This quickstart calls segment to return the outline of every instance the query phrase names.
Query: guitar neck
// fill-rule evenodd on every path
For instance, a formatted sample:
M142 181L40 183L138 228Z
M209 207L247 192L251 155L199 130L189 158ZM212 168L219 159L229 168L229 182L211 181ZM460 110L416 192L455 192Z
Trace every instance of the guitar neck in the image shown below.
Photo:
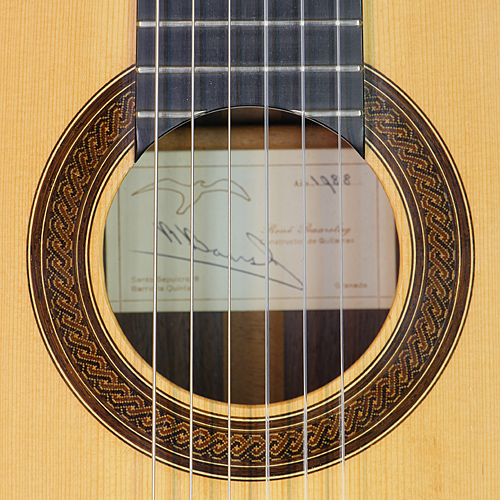
M307 116L334 130L338 129L338 115L342 115L342 135L362 156L364 151L363 115L363 77L362 16L360 0L341 0L339 16L332 1L304 1L303 30L301 24L300 3L288 1L270 1L266 20L262 2L246 2L244 6L235 2L229 15L226 4L218 3L196 6L193 14L190 2L179 3L172 1L162 3L159 22L159 127L161 135L191 118L191 70L194 72L194 96L193 111L195 116L228 107L228 93L230 81L232 107L264 106L266 88L268 107L299 112L303 109ZM137 44L137 158L154 141L154 129L155 13L151 2L140 1L138 7ZM228 57L229 16L231 21L231 58ZM339 82L341 87L339 104L337 89ZM190 55L194 44L194 61ZM300 75L303 66L304 71L302 84ZM297 89L303 84L303 95ZM228 81L228 67L232 77ZM341 55L338 61L337 46ZM191 25L194 14L194 30Z

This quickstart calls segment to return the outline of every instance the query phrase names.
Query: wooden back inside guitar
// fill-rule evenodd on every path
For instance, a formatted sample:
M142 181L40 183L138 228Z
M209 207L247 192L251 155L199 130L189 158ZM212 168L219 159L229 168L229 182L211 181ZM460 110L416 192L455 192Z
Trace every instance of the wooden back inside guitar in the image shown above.
M500 283L498 251L500 184L496 154L500 120L498 48L500 44L500 4L494 0L470 2L365 0L363 4L364 96L364 155L388 195L395 217L399 240L399 277L394 304L373 343L345 373L345 471L342 459L339 417L340 378L308 394L309 473L305 484L300 398L271 403L270 481L266 481L264 405L235 404L232 413L231 499L305 499L304 483L311 499L494 499L500 490L500 362L496 292ZM2 2L0 39L4 52L2 103L3 174L1 181L1 408L1 496L6 499L151 498L151 367L126 340L108 302L102 257L104 228L109 208L119 185L134 162L136 2L111 0L19 2ZM190 497L189 450L189 393L160 376L158 380L158 433L155 497L179 500ZM193 499L228 499L227 405L223 402L194 395Z

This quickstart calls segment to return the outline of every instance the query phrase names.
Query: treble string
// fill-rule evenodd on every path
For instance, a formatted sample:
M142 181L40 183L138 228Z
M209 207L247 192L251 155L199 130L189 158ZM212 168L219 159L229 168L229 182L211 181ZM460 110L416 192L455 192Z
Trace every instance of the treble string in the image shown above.
M269 5L268 0L264 0L264 78L264 159L265 181L265 252L266 256L265 265L265 468L266 490L266 500L269 500L270 491L270 420L269 416L270 396L270 357L269 326L269 216L269 43L268 39L269 31Z
M336 13L337 25L336 29L337 49L336 53L337 75L337 121L338 143L338 167L339 189L339 226L340 240L339 255L340 307L340 380L341 384L340 393L340 414L339 418L340 430L341 485L341 499L345 500L346 493L345 476L345 391L344 368L344 316L343 312L344 296L343 285L344 281L343 262L343 188L342 149L342 138L341 134L342 126L341 114L342 108L341 100L342 96L341 91L341 73L340 69L341 59L341 49L340 0L336 0Z
M189 499L193 500L193 437L194 433L193 424L193 399L194 389L193 366L194 336L194 139L195 125L194 121L195 113L195 0L192 0L191 39L191 167L190 172L191 176L190 181L190 315L189 326L190 330L189 351L189 378L190 394L189 413L190 417L189 436Z
M156 496L156 432L157 424L156 419L157 397L157 381L156 377L157 371L157 299L158 284L157 275L158 251L158 234L157 230L158 224L158 150L159 128L159 22L159 0L155 1L155 54L154 107L154 201L153 260L153 320L152 343L152 369L153 373L152 388L152 448L151 452L152 456L152 499L155 500Z
M228 228L228 265L227 270L228 276L227 291L228 295L227 306L228 310L227 319L228 336L227 345L228 352L227 357L227 374L228 424L228 500L231 500L231 308L231 253L232 255L231 246L231 184L232 180L231 175L231 83L231 0L228 0L228 31L227 50L228 90L227 94L228 102L228 113L227 122L228 132L227 134L228 146L228 218L227 222Z

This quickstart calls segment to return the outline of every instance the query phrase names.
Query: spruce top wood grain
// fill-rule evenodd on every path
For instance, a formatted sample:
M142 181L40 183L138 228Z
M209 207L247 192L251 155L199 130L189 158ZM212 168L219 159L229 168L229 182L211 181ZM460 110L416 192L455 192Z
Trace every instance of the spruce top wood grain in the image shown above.
M33 263L27 235L33 236L31 213L44 167L67 127L91 97L134 63L134 2L109 2L44 2L36 4L2 2L0 40L5 49L2 95L3 172L0 197L2 289L1 342L2 423L1 484L4 498L149 498L151 494L150 457L112 432L108 424L94 417L84 399L71 390L45 346L31 301L41 290L28 284L28 269ZM421 402L404 420L347 460L347 498L366 499L456 499L493 498L500 489L498 435L500 348L497 339L496 291L500 280L497 254L499 221L496 142L500 128L500 104L497 89L500 73L495 56L499 42L499 4L491 0L466 3L425 1L397 3L376 0L364 2L364 61L399 87L423 113L453 160L462 184L474 237L470 265L475 271L469 309L458 339L436 382L422 396ZM395 212L401 247L401 276L396 301L377 339L366 355L345 374L348 386L363 374L390 342L407 308L405 301L408 290L413 290L416 246L412 237L418 222L408 217L408 201L401 195L402 183L391 174L385 159L377 155L372 139L365 156L387 190ZM145 381L152 377L147 365L136 355L121 334L106 302L102 272L102 236L107 208L120 181L134 160L129 152L102 187L84 250L89 256L88 271L100 324ZM159 498L187 498L187 473L163 463L158 467L157 494ZM309 475L309 496L339 499L341 467L334 465ZM195 474L195 498L227 498L226 481ZM302 498L302 478L298 476L270 482L271 498ZM234 481L232 498L265 498L265 487L261 481ZM310 396L311 403L318 403L339 389L337 382ZM224 414L223 406L197 397L196 405L205 411ZM262 407L234 408L237 417L262 416ZM299 402L291 401L271 410L276 413L299 411ZM166 381L160 381L161 391L171 390ZM183 402L185 393L175 394Z

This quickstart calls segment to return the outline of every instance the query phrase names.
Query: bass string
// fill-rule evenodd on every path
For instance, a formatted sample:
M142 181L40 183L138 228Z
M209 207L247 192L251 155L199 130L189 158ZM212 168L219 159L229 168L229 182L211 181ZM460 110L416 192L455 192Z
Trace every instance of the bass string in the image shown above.
M155 500L156 496L156 434L157 424L156 420L157 398L157 350L158 274L157 270L158 256L158 186L159 132L159 41L160 19L160 0L155 0L155 43L154 108L154 200L153 261L153 317L152 340L152 443L151 451L152 459L152 493L151 498ZM189 379L190 401L189 418L190 422L189 429L189 499L193 500L193 359L194 315L194 238L190 236L190 294L189 347ZM194 192L194 133L195 95L195 0L192 0L191 39L191 164L190 173L191 177L190 186L190 235L194 235L194 212L193 208Z
M301 140L301 151L302 193L302 279L303 283L302 300L302 339L303 369L303 459L304 479L303 483L304 495L304 500L308 500L308 374L307 323L307 269L306 248L307 244L306 239L307 215L306 204L306 147L305 124L306 103L305 84L305 69L306 65L305 54L305 4L304 0L300 0L300 61L301 65L300 70Z
M194 434L193 423L193 407L194 385L193 369L194 369L193 357L194 347L194 167L195 125L194 121L195 115L195 23L196 17L195 4L195 0L192 0L191 7L192 11L191 28L191 119L190 170L190 275L190 308L189 331L189 401L189 417L190 421L189 430L189 499L193 500L193 438Z

